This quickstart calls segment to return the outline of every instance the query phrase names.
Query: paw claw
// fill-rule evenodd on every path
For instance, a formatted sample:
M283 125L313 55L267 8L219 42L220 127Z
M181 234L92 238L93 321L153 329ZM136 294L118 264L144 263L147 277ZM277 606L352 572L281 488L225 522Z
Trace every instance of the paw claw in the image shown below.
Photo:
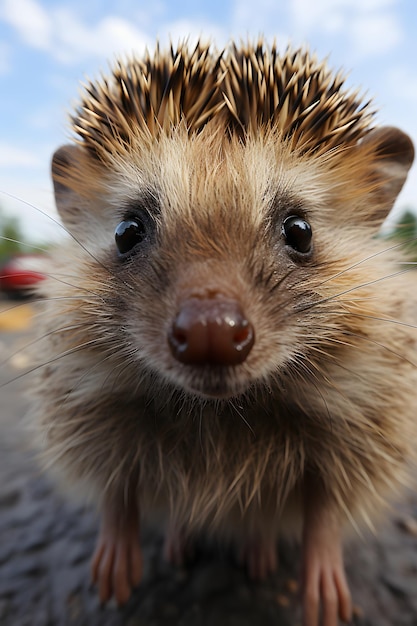
M333 546L335 551L330 551L310 549L307 560L304 565L303 598L303 626L338 626L339 618L343 621L350 622L352 611L351 598L344 571L342 557L338 546ZM319 619L320 611L322 616L321 621Z
M139 584L142 577L142 554L139 542L138 528L130 526L117 526L104 523L91 564L91 574L92 582L97 585L99 598L102 605L114 597L118 606L125 604L129 599L133 588Z

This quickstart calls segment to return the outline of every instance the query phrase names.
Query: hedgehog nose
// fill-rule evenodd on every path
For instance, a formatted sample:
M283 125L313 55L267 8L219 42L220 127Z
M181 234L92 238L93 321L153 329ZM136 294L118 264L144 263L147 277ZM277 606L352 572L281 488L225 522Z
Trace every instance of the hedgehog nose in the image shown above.
M183 303L179 312L173 322L168 335L168 342L173 356L182 363L190 365L212 365L233 366L244 362L251 350L254 343L254 330L251 324L244 315L238 302L234 300L215 298L190 298Z

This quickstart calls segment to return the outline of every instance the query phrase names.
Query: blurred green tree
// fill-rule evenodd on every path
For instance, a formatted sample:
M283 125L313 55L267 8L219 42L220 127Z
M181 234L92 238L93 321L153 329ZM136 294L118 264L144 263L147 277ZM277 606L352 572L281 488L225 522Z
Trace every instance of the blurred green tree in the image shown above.
M393 230L389 233L388 237L394 239L403 244L406 255L410 257L410 260L417 261L417 213L411 208L407 207L398 219Z
M16 253L21 252L26 248L22 232L18 218L7 215L0 207L0 261L5 259Z

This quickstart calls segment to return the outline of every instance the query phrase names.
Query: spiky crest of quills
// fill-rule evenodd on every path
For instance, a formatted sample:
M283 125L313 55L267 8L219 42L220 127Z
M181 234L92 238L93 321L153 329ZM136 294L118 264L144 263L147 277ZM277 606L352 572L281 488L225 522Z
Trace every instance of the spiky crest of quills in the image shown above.
M221 53L211 52L210 46L199 43L190 51L185 44L163 53L158 46L152 58L148 51L143 59L133 59L116 65L110 78L86 85L84 98L72 118L73 128L85 146L102 160L123 146L128 147L138 132L146 131L153 138L184 121L190 133L199 132L209 120L217 117L229 132L238 134L243 137L263 125L279 129L285 139L290 139L293 146L305 151L324 152L340 145L351 145L368 132L373 115L368 102L362 103L358 92L350 92L344 88L344 75L331 73L324 62L320 62L306 50L292 51L289 47L283 55L279 54L275 44L269 49L261 39L256 46L248 45L239 48L234 44Z

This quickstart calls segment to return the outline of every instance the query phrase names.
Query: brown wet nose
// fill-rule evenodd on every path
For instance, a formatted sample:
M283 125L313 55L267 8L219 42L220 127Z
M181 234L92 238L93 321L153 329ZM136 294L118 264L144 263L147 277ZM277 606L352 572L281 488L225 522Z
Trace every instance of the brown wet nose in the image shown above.
M234 300L215 298L190 298L183 303L179 312L174 320L168 335L168 342L173 356L182 363L192 365L215 365L232 366L242 363L247 357L254 343L254 329L243 313L239 304Z

